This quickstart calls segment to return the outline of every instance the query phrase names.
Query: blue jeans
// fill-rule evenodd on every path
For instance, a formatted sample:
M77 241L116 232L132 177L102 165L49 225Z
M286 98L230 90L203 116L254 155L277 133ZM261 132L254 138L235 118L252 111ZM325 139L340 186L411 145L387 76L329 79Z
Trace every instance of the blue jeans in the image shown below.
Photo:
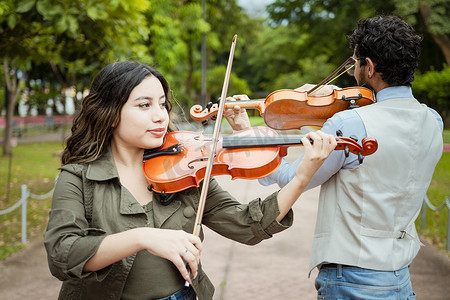
M162 298L156 300L196 300L196 296L195 292L191 286L187 287L185 287L182 289L178 291L173 294L163 298Z
M329 267L325 265L320 270L315 282L315 286L318 293L317 299L330 300L340 299L338 300L350 299L354 300L359 299L369 300L373 299L394 300L415 300L416 298L411 285L409 270L409 266L396 271L379 271L350 266L337 265Z

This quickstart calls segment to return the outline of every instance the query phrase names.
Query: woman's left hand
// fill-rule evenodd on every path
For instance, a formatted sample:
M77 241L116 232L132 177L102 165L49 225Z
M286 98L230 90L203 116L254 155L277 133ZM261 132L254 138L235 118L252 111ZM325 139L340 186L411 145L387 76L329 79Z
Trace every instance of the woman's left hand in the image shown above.
M306 176L311 178L336 147L337 145L336 137L332 135L324 133L320 131L311 132L304 136L301 140L303 144L305 152L301 162L298 166L296 170L296 177ZM313 144L309 141L312 140Z
M225 108L224 115L224 116L234 131L235 130L241 130L246 129L251 127L249 119L245 108L242 108L237 105L232 108L226 109ZM234 95L236 96L226 98L226 101L246 100L250 100L249 99L247 95Z

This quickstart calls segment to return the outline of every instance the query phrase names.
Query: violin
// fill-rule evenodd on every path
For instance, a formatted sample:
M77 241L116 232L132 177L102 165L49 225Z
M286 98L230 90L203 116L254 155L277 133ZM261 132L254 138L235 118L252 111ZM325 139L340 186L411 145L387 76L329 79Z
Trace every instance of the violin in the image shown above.
M198 187L205 176L205 171L211 152L211 140L204 137L202 133L183 131L167 133L163 145L158 149L145 151L143 161L143 171L149 185L149 189L157 193L166 194L176 193L191 187ZM218 142L210 176L229 175L234 179L257 179L269 175L277 169L281 162L283 156L287 156L287 147L301 145L301 135L279 135L266 127L253 127L229 136L221 137ZM376 139L368 137L364 138L359 145L355 138L349 138L338 136L336 150L344 150L347 157L351 153L357 154L361 163L364 156L373 154L377 149L378 145Z
M298 129L304 126L317 126L321 127L327 119L333 116L337 112L371 104L375 102L373 93L370 89L363 87L351 87L338 90L334 89L332 93L325 95L312 95L305 91L299 91L286 89L274 91L264 99L233 101L225 102L225 108L231 108L238 105L242 108L257 109L259 110L260 115L264 117L265 124L269 127L277 130ZM204 110L201 105L191 106L190 113L193 120L200 121L204 121L216 115L218 110L218 104L210 104Z

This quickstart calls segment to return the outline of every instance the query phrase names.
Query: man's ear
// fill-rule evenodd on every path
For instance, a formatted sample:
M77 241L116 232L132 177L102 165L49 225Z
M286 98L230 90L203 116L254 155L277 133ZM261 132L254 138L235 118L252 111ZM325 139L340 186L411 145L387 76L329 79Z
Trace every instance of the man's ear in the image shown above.
M367 74L369 78L372 78L375 73L375 68L376 64L368 57L366 57L365 60L368 67L367 68Z

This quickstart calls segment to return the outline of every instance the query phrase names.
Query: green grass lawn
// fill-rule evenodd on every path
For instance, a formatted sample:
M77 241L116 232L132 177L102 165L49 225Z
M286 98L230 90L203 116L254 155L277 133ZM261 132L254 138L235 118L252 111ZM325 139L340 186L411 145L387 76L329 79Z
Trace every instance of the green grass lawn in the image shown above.
M422 213L416 221L416 226L419 232L420 233L428 238L431 243L442 249L446 249L447 237L447 228L449 208L446 205L444 208L438 211L434 211L428 208L426 214L426 220L425 227L422 229L421 219ZM430 201L435 207L441 206L450 195L450 152L445 152L442 156L436 168L427 194ZM450 145L450 130L448 129L443 131L443 142Z
M9 166L9 157L0 157L0 211L8 208L20 200L21 185L25 183L32 194L39 195L45 194L53 188L60 164L59 154L63 146L59 143L37 143L35 144L18 145L13 151L11 170L9 198L7 195L7 182ZM10 213L0 216L0 261L12 253L22 248L21 239L21 220L20 207ZM450 153L444 153L436 168L428 193L428 197L433 205L438 206L450 195ZM51 206L51 198L39 200L28 198L27 230L28 240L32 240L41 237L45 229L48 219L48 213ZM416 223L418 230L440 249L445 249L447 236L447 224L448 208L435 212L428 209L425 230L420 230L420 215ZM259 116L252 119L252 126L263 126L264 122ZM444 143L450 143L450 130L445 130L444 135Z
M37 143L33 144L19 145L11 150L13 153L11 161L8 157L0 157L0 211L9 208L21 199L21 185L26 184L31 193L37 195L43 195L49 192L53 188L60 164L60 159L59 154L63 146L59 143ZM24 246L21 243L21 207L5 215L0 215L0 260L1 260ZM33 240L42 235L47 223L49 210L51 206L51 198L40 200L28 198L27 213L27 232L28 240ZM9 196L7 182L10 177L9 192ZM12 170L9 176L9 169Z

